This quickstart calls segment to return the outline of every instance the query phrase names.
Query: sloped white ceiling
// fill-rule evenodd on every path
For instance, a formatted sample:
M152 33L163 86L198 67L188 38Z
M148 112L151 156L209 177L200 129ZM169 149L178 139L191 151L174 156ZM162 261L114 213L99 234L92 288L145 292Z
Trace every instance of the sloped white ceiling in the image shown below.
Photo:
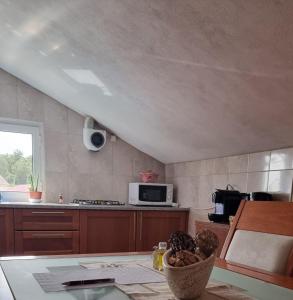
M68 106L86 115L91 115L122 138L139 149L166 163L216 157L279 148L293 145L293 0L73 0L68 1L52 0L33 0L19 1L0 0L0 67Z

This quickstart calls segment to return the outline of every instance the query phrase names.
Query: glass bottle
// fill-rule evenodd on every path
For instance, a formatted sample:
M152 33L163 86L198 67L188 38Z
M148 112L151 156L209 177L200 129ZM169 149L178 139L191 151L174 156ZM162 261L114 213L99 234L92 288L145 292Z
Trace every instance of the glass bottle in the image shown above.
M63 195L61 194L59 194L58 198L58 202L59 204L63 204L64 202Z
M161 271L163 270L163 256L167 249L167 243L165 242L160 242L159 245L154 247L153 258L153 265L154 269Z

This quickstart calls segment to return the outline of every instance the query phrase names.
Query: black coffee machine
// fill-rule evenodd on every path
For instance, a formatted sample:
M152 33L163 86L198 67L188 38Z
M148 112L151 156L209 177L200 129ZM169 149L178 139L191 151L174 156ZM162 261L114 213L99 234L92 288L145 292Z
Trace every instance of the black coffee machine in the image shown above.
M217 189L215 193L213 193L212 198L213 203L215 203L215 212L213 213L209 213L208 216L209 220L214 222L223 223L229 223L229 217L231 216L235 216L235 215L240 204L241 200L250 200L250 195L245 193L241 193L233 188L231 185L227 185L226 190Z

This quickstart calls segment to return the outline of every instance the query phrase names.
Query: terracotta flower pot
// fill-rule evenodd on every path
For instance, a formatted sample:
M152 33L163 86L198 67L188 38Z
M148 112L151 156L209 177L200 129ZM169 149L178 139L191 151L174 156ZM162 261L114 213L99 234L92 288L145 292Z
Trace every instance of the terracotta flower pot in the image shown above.
M164 254L163 259L163 264L164 272L166 276L168 284L171 290L175 296L179 299L194 299L198 298L205 289L212 271L215 259L215 255L213 254L205 260L187 266L181 267L174 267L168 264L168 258L172 252L169 250Z
M41 202L42 196L42 192L38 192L38 191L36 192L29 192L29 201L32 203L37 203Z

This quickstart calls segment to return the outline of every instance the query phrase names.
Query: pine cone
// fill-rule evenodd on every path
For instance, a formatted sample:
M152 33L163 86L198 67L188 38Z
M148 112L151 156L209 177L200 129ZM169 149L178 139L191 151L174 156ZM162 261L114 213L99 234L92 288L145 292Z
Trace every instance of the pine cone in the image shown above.
M178 231L172 234L169 241L171 246L172 252L174 254L179 251L183 250L187 250L193 253L195 253L196 247L195 243L192 237L184 232Z
M207 229L205 229L200 232L196 234L195 240L200 252L201 252L207 257L208 257L217 249L219 245L219 241L218 238L215 233Z

